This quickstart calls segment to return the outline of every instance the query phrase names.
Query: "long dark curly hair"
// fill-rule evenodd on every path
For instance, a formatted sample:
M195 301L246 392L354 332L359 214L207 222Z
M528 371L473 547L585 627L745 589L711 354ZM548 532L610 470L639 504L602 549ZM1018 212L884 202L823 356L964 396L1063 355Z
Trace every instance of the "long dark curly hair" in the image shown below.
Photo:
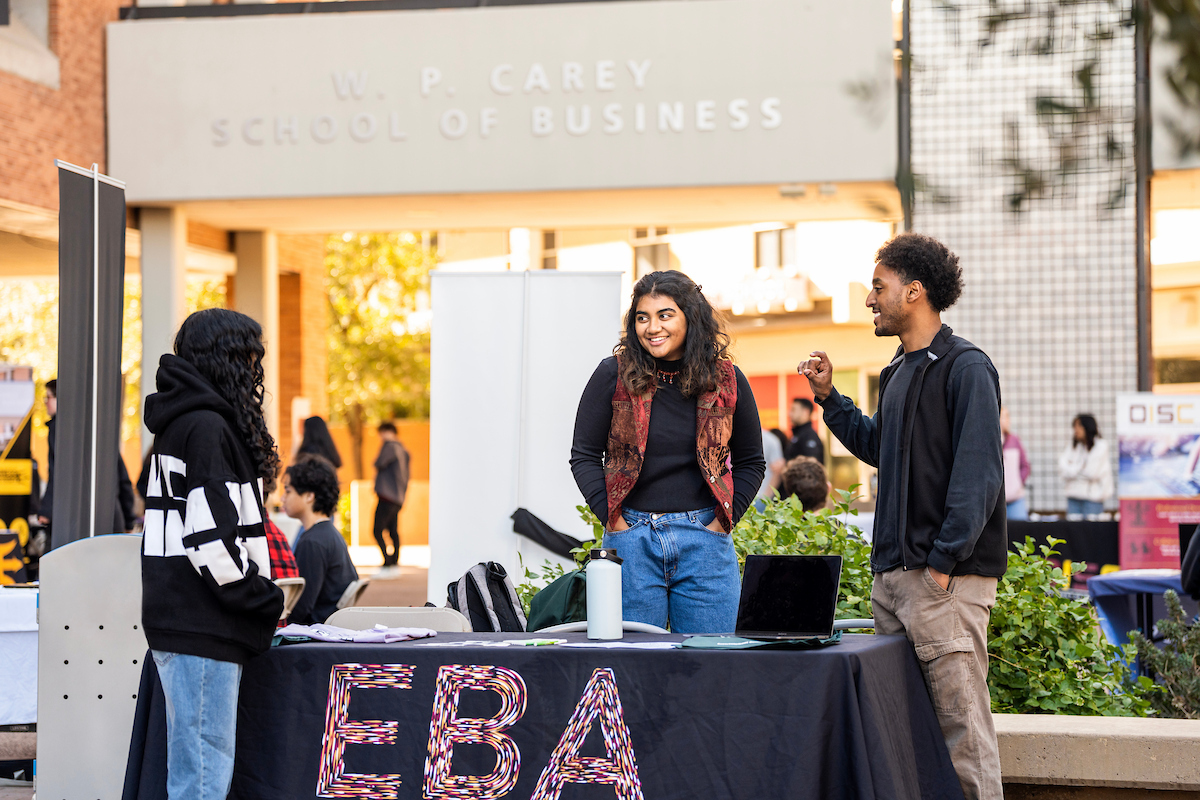
M311 454L320 456L328 460L336 470L341 467L343 463L326 423L321 417L313 416L304 420L302 438L297 454Z
M683 313L687 323L685 346L680 373L682 394L690 398L717 389L720 383L719 361L728 359L729 336L724 332L722 317L710 304L698 285L680 271L655 271L642 277L634 286L630 306L625 318L625 329L613 352L621 357L622 367L620 378L632 395L644 395L656 384L656 359L643 347L636 333L637 307L643 297L655 295L670 297Z
M213 308L192 313L181 325L174 342L175 353L193 365L199 372L233 408L238 432L264 484L264 493L268 494L274 489L280 465L276 444L268 429L263 412L264 392L264 373L262 362L265 353L261 326L249 316L227 309Z

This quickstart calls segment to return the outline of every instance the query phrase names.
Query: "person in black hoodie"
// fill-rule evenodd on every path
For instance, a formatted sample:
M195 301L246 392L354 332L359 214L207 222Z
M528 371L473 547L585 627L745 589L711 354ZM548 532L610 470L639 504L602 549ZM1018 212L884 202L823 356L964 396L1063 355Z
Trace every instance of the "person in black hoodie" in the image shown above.
M166 698L167 724L168 797L172 800L214 800L227 797L233 771L238 693L243 663L268 649L284 604L283 592L272 583L262 497L273 489L280 461L263 416L263 382L261 326L249 317L226 309L208 309L188 316L175 338L175 353L162 356L157 374L157 392L146 399L145 422L155 437L148 478L142 554L143 605L142 621Z

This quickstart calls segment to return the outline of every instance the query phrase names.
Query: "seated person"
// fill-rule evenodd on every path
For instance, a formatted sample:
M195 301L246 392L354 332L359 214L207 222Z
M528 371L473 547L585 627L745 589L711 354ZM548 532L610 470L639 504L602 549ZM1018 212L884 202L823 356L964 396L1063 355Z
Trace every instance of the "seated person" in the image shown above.
M283 480L283 509L290 517L298 519L304 526L305 532L295 548L295 558L300 574L306 581L305 587L288 621L300 624L323 623L337 608L337 604L348 586L359 578L345 541L329 518L335 509L339 495L337 476L331 464L323 458L313 457L292 465L286 470Z
M805 511L818 511L825 507L832 487L828 480L824 466L813 458L805 456L798 456L787 462L782 474L781 498L796 495Z

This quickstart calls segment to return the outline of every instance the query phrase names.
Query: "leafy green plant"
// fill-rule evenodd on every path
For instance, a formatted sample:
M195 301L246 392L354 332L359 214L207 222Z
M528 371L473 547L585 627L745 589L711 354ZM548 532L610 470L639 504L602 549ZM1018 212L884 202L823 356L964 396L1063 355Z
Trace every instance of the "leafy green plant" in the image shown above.
M1189 625L1177 594L1172 590L1165 593L1167 617L1157 622L1158 632L1167 639L1163 648L1157 647L1140 632L1131 632L1130 637L1142 662L1156 677L1156 692L1149 697L1152 707L1163 717L1200 719L1200 624Z
M1145 715L1152 712L1151 699L1156 691L1148 678L1133 679L1127 664L1132 659L1134 647L1119 648L1105 641L1090 604L1063 594L1070 581L1049 559L1057 553L1052 546L1037 546L1029 539L1009 550L1007 573L998 581L996 606L992 609L989 632L989 684L993 711L1011 713L1053 713L1083 715ZM844 562L836 615L839 619L872 617L870 549L859 528L848 521L856 512L850 508L856 486L849 492L835 492L832 508L806 513L795 498L770 501L762 512L750 509L732 533L740 564L748 554L841 554ZM1200 681L1193 672L1187 687L1192 701L1200 698ZM1188 639L1189 653L1199 653L1200 634L1192 633L1198 639ZM1175 673L1182 675L1185 658L1177 659Z
M330 312L328 320L329 389L331 421L347 423L351 436L351 450L347 463L354 479L364 478L364 432L369 422L399 418L428 418L430 385L429 272L437 263L437 254L417 233L345 233L328 237L325 245L326 288Z
M546 558L540 568L540 574L526 567L521 558L521 569L525 580L514 587L527 617L530 611L530 606L533 596L550 583L567 573L561 562L553 562ZM587 505L577 505L576 509L582 521L591 527L594 539L583 543L579 546L570 550L577 569L583 569L588 559L590 550L601 547L604 533L604 526Z
M541 574L536 573L525 566L518 552L522 571L525 579L514 587L527 618L530 613L531 603L534 596L553 581L566 574L565 570L561 562L552 562L548 559L544 560L540 570Z
M570 552L578 568L583 568L587 563L591 549L601 548L605 529L604 525L587 505L577 505L576 510L579 514L582 521L592 529L593 535L592 540L584 542L578 547L571 549Z
M850 491L833 490L833 505L817 512L805 512L796 496L769 501L762 512L751 506L732 533L740 568L744 568L745 556L755 554L785 554L802 555L839 554L844 557L836 615L838 619L871 618L870 592L873 578L869 564L870 547L859 528L845 521L858 512L849 506L855 498L857 486L852 486Z
M1063 540L1049 539L1049 545L1036 545L1030 537L1010 548L1006 573L999 581L989 629L989 685L994 713L1049 713L1079 715L1143 716L1149 713L1152 684L1147 678L1132 679L1128 665L1134 650L1132 646L1120 648L1108 642L1100 632L1094 610L1088 602L1062 594L1069 585L1069 577L1049 560L1058 553L1053 547ZM1073 570L1083 570L1084 564L1072 564Z

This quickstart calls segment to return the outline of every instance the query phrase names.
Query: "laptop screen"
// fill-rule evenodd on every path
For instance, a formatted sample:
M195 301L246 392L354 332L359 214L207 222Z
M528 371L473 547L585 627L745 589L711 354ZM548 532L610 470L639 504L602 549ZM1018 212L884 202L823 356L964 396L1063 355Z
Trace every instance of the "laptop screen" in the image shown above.
M750 555L746 557L737 621L737 634L746 637L762 636L796 638L829 637L832 633L842 562L841 556L780 556Z

